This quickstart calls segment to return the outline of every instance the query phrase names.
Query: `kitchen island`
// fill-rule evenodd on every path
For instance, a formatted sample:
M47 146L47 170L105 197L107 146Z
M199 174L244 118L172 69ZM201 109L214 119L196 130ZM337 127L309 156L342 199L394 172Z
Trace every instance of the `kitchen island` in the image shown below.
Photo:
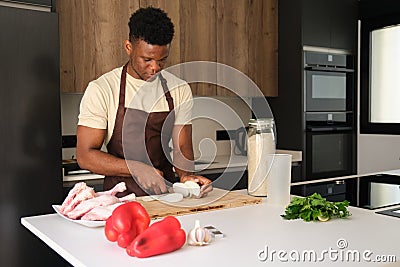
M301 220L285 220L280 216L284 211L284 207L270 205L266 197L261 204L179 216L177 217L187 233L194 225L195 220L200 220L202 225L213 225L224 233L225 237L215 239L209 246L195 247L186 245L178 251L145 259L140 259L128 256L125 250L106 240L102 228L90 228L66 220L56 214L51 214L22 218L22 224L74 266L150 266L154 267L177 266L262 266L295 263L299 266L308 266L315 262L325 265L332 264L351 266L356 265L361 266L399 266L400 262L392 262L400 259L400 249L399 245L400 237L400 218L376 214L375 211L352 207L348 207L352 215L347 219L333 219L327 222L305 222Z

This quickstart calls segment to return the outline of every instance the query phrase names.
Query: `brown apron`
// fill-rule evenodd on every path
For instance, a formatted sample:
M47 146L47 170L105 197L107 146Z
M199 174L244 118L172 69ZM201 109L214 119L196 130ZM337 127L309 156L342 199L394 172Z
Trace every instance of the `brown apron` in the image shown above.
M166 81L159 72L158 75L169 107L169 111L161 112L153 112L149 113L142 110L129 108L125 108L125 95L127 68L127 63L123 68L121 76L119 102L113 133L111 138L107 146L108 153L120 158L138 161L145 163L158 169L163 172L165 178L172 183L177 182L179 179L175 176L170 159L170 153L169 142L171 138L175 117L173 100L167 86ZM136 197L150 194L153 192L145 192L137 182L136 177L128 177L106 176L103 185L104 190L108 190L115 186L119 182L125 182L127 187L126 191L117 195L119 197L132 193L136 193Z

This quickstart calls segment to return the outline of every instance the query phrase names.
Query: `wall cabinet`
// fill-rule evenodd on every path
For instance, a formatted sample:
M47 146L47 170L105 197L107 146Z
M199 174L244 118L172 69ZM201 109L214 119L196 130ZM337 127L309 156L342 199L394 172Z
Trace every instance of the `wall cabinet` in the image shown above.
M354 51L357 41L358 0L303 0L302 9L302 44L304 45L324 47Z
M130 16L138 7L152 6L159 7L167 12L175 26L175 35L168 60L170 66L180 63L195 61L210 61L226 64L242 72L255 82L265 96L277 96L278 90L278 0L178 0L174 1L162 0L137 0L131 1L107 0L57 0L57 5L60 21L60 40L61 88L62 92L79 93L84 92L88 82L94 79L127 61L127 57L123 45L123 41L128 38L129 29L127 25ZM191 85L194 94L208 96L219 95L223 96L233 94L226 89L212 84L197 83Z

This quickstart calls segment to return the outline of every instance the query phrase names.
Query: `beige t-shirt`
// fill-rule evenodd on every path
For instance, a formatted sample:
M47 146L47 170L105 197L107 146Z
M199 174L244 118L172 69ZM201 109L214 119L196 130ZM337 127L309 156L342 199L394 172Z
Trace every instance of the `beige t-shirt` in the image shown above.
M81 100L78 125L99 129L107 129L107 133L105 139L105 145L110 141L113 131L118 107L122 66L103 75L94 81L90 82ZM159 79L149 82L137 79L127 74L126 80L125 107L133 108L149 112L153 112L170 111ZM193 99L191 90L188 84L184 81L165 71L162 71L162 75L167 81L168 88L173 99L175 114L175 125L191 124L192 100Z

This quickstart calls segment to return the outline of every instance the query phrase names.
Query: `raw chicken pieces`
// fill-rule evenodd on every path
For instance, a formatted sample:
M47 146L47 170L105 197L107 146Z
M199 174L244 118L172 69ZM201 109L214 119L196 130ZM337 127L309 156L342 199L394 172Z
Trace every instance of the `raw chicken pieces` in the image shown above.
M110 216L115 208L122 204L123 204L123 202L119 202L111 205L105 206L98 206L94 208L81 217L82 220L88 220L92 221L97 220L107 220Z
M82 182L76 184L75 185L69 192L66 198L62 204L60 209L61 213L65 214L73 210L77 204L78 205L81 202L87 199L93 198L95 195L94 189L90 187L87 187L86 183Z
M61 206L60 212L66 216L72 219L97 220L105 220L110 216L115 208L123 203L135 200L135 194L131 194L121 198L117 198L115 195L126 190L126 186L123 181L110 190L96 193L93 188L89 187L83 182L79 182L71 189Z

